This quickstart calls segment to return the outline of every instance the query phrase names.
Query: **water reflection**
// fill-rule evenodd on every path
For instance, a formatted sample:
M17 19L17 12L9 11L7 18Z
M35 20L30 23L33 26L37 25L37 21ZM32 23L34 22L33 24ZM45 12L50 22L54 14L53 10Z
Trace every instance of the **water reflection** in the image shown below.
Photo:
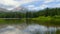
M29 25L25 30L26 32L30 32L32 34L36 34L38 32L42 34L46 32L47 31L47 27L39 25Z
M56 31L59 30L60 30L60 27L48 27L36 24L32 24L34 25L28 25L27 27L23 28L21 27L19 28L18 28L15 26L8 26L4 28L0 29L0 34L56 34ZM22 28L22 29L23 30L19 29Z

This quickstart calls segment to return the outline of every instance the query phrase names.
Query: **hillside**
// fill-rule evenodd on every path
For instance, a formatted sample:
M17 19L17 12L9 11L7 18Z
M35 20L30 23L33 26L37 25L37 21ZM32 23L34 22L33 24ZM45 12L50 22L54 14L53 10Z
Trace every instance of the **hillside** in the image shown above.
M41 16L46 16L44 17L51 16L60 16L60 8L48 8L34 12L35 11L31 11L19 9L18 11L14 11L13 13L13 10L9 11L5 9L0 8L0 18L33 18Z
M45 17L50 16L60 16L60 8L45 8L47 9L40 10L36 12L28 12L28 17L34 17L45 16Z

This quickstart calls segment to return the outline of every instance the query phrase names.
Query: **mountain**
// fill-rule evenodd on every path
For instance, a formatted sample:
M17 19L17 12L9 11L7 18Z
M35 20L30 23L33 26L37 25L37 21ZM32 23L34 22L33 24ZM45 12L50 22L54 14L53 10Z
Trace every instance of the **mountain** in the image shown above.
M28 10L26 8L22 7L17 7L11 10L8 10L4 8L0 8L0 12L19 12L26 13Z
M29 10L24 7L17 7L12 10L14 13L15 11L25 13Z
M20 7L17 7L11 10L8 10L4 8L0 8L0 12L20 12L22 13L31 12L29 11L33 12L37 12L35 11L28 10L26 7L18 6Z
M0 12L8 12L9 10L2 8L0 8Z

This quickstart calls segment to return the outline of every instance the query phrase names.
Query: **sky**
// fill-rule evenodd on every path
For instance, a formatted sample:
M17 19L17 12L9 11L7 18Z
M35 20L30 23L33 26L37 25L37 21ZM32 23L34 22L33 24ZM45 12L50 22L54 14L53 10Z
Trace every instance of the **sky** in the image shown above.
M0 7L3 8L10 10L11 10L17 7L21 7L20 6L28 8L30 10L38 10L43 9L49 7L49 8L53 8L60 7L60 0L0 0Z

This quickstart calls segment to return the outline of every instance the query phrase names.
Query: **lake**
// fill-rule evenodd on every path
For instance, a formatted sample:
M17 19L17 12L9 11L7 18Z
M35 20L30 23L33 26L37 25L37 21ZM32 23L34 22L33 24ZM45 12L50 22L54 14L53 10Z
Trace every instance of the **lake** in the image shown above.
M14 24L12 25L8 25L0 26L0 34L60 34L60 27L51 26L47 26L36 24L28 24L30 25L24 24Z

